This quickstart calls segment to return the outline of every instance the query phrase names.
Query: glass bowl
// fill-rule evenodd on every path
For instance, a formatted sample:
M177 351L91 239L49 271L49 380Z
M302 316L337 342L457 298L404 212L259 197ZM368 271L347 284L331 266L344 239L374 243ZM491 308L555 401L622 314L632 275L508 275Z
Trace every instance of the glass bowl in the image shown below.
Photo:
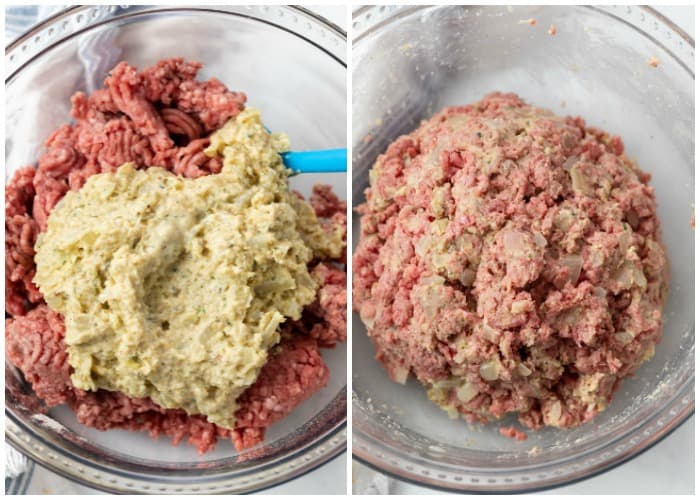
M618 465L653 445L687 419L694 411L694 246L691 226L694 174L694 41L654 10L640 7L601 7L460 6L456 7L378 7L358 9L353 15L353 205L361 204L368 181L368 170L389 143L447 105L468 104L495 90L516 92L528 102L562 114L581 115L588 123L620 135L630 156L637 159L641 168L651 173L671 265L671 288L665 311L664 335L654 357L623 383L607 409L586 425L570 430L545 429L530 433L523 443L499 435L499 426L517 423L514 418L484 426L471 426L460 420L450 420L444 412L428 401L423 388L413 379L404 386L391 382L382 366L374 360L374 351L358 315L353 315L353 454L361 462L408 481L445 489L480 492L508 492L541 489L578 480ZM359 235L359 218L353 217L354 242ZM692 445L682 451L684 459L692 459ZM658 68L648 64L653 56L659 61ZM552 23L557 35L547 34Z
M295 149L343 147L346 143L346 34L341 29L306 10L293 7L197 7L95 6L69 9L41 24L6 48L6 183L15 169L37 162L44 139L58 126L69 121L70 97L77 90L91 91L101 86L107 71L123 58L141 69L163 58L180 56L205 63L200 77L216 76L232 89L246 91L249 105L260 108L269 129L287 132ZM147 434L116 430L101 432L80 425L68 408L57 407L44 416L41 404L14 369L6 364L6 439L12 446L52 471L89 486L114 492L151 493L203 493L248 492L281 483L313 469L346 450L346 345L322 351L332 373L326 387L269 430L265 442L239 455L229 441L220 441L216 450L200 457L187 443L173 447L167 437L153 441ZM345 173L294 176L292 186L307 195L315 182L329 183L342 196L346 186Z

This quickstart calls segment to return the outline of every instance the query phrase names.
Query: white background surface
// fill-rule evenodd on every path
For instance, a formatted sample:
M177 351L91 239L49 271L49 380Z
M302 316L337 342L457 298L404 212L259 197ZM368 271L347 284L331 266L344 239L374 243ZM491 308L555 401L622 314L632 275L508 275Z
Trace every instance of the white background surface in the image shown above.
M567 486L545 491L546 494L627 494L633 493L644 494L694 494L694 415L678 429L665 439L639 456L612 470L595 477ZM694 12L691 6L672 7L654 6L657 10L675 23L694 38ZM353 488L357 493L362 492L371 479L376 477L375 472L354 461L352 474ZM399 481L392 480L389 487L393 494L434 494L440 492Z

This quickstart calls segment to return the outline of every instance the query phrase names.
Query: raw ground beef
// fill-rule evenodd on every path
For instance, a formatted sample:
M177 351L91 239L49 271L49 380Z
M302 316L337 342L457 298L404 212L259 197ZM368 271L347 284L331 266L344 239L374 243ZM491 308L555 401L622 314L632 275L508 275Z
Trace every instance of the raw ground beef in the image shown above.
M90 392L74 388L70 380L71 369L63 340L65 330L62 318L45 304L41 304L25 315L6 321L6 353L9 360L22 371L26 380L31 383L35 393L50 406L69 404L81 423L102 430L117 428L149 431L154 438L161 434L170 436L175 445L185 438L202 453L213 449L218 437L229 437L239 450L252 446L263 440L266 428L282 418L326 384L330 372L323 362L317 341L299 333L294 327L285 329L282 341L274 349L255 382L238 400L240 407L237 411L235 428L231 430L218 427L200 416L188 416L184 411L163 409L148 399L131 398L121 393L102 390Z
M523 432L518 430L513 426L499 428L499 433L504 436L519 441L523 441L527 439L527 434Z
M320 285L316 301L305 309L302 319L284 326L282 342L274 348L254 384L240 397L235 428L231 430L218 427L201 416L188 416L184 411L163 409L148 399L131 398L121 393L107 391L87 392L73 387L70 378L71 371L63 339L65 330L62 318L45 304L41 294L32 281L35 271L33 247L52 209L69 189L78 190L90 175L113 171L125 162L132 162L138 167L160 165L180 175L192 178L219 172L222 166L219 158L209 158L202 152L209 144L208 135L242 110L246 99L244 94L230 91L216 79L203 82L194 79L201 65L177 58L162 61L141 72L123 62L114 68L105 82L106 87L88 97L80 92L72 97L74 123L60 127L46 142L47 151L40 158L36 169L31 166L18 170L6 187L6 328L5 334L7 359L19 368L38 396L50 406L69 404L80 422L101 430L116 428L147 431L153 436L168 435L175 445L185 438L202 453L213 449L218 437L229 438L239 450L255 445L264 439L265 430L325 385L330 372L321 357L319 347L330 347L346 339L346 306L344 260L312 263L312 274ZM316 186L310 201L317 214L330 229L346 223L346 207L327 186Z
M621 139L589 126L580 118L555 116L551 112L529 106L514 94L493 93L473 105L446 108L410 134L398 138L374 164L361 213L361 235L354 257L353 308L359 312L380 359L393 379L401 383L412 373L428 388L428 397L452 415L483 423L516 412L522 425L535 429L542 426L573 427L591 419L608 404L621 379L633 373L642 362L652 356L660 336L668 273L650 177L625 156Z

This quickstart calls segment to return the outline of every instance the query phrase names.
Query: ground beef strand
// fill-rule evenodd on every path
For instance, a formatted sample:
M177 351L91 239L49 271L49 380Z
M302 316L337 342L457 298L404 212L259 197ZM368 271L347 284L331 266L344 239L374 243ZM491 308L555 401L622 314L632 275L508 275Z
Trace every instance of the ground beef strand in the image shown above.
M36 195L33 215L43 230L50 210L68 190L80 188L87 177L95 173L113 171L125 162L132 162L139 167L157 165L194 177L217 170L208 167L209 163L200 158L194 164L192 147L185 155L179 151L219 127L242 110L246 99L245 94L229 91L219 80L199 81L194 78L201 65L177 58L163 61L140 72L125 62L119 63L105 80L106 89L97 90L90 98L80 91L72 97L74 123L60 128L46 141L47 152L40 158L38 171L34 181Z
M32 305L42 300L41 294L32 281L35 273L34 256L34 246L39 229L38 223L32 216L32 205L35 194L33 181L36 170L32 167L25 167L16 171L6 189L5 246L5 255L6 311L12 315L24 315Z

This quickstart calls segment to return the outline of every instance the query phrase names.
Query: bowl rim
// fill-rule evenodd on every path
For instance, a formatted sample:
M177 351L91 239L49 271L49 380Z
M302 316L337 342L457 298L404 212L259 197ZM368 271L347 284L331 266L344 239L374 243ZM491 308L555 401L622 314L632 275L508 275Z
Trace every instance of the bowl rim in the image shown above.
M578 469L563 480L556 476L541 480L532 480L525 483L513 483L513 488L500 485L490 485L484 481L475 484L465 479L461 484L408 471L399 464L391 466L374 452L370 452L368 446L381 446L385 459L387 454L394 454L393 449L373 437L361 432L353 425L351 446L353 459L374 470L414 485L452 493L480 493L493 494L516 493L531 493L569 485L597 476L629 461L647 451L666 438L694 415L694 367L692 376L687 379L678 392L669 399L663 410L681 401L682 408L675 416L632 448L609 460L597 463L592 467ZM427 5L381 6L367 5L352 11L353 48L364 39L373 35L380 29L406 17L428 9L439 8L445 6ZM651 16L661 25L671 30L694 50L695 44L694 39L675 23L650 6L623 6ZM582 7L610 17L626 25L648 38L649 34L616 14L611 6L595 6L587 5ZM694 68L673 54L664 46L660 46L695 79ZM640 427L647 426L658 418L659 409L637 428L622 433L617 439L622 440ZM402 461L418 469L426 464L421 464L413 457L401 457ZM353 389L352 411L356 414L364 411L355 402L356 393ZM694 335L695 327L694 322L689 331ZM465 475L473 471L464 468ZM353 321L360 321L356 314Z
M694 415L694 382L691 378L686 384L685 390L677 395L673 400L688 398L691 402L684 406L683 410L665 426L632 450L613 459L578 473L563 481L557 477L536 481L531 481L525 484L514 484L513 488L503 488L499 486L482 486L471 484L467 481L458 486L444 481L426 481L426 477L402 469L398 466L389 468L384 464L379 464L374 453L364 453L359 446L355 446L355 440L360 441L354 427L352 437L352 458L362 464L376 471L417 486L453 493L484 494L499 494L532 493L550 490L554 488L567 486L587 480L609 471L633 459L651 449L670 435ZM637 429L632 429L617 440L620 441Z
M663 22L664 25L670 28L680 36L689 44L694 48L695 46L694 38L674 22L654 8L646 5L640 5L636 7L654 16ZM384 12L381 8L383 6L371 5L364 5L352 11L352 16L353 22L368 13L377 10L377 7L380 7L379 13ZM386 19L376 24L372 25L371 29L365 30L353 38L353 43L360 40L385 24L395 20ZM407 15L423 9L427 7L432 7L432 5L416 5L412 6L403 6L408 7L400 10ZM584 6L593 10L605 11L605 9L598 6Z
M298 448L286 451L283 456L254 466L253 472L225 470L219 471L207 481L190 487L186 479L191 479L196 471L182 472L184 481L165 484L157 483L167 477L167 473L156 476L155 483L141 471L137 472L115 467L111 464L89 462L70 451L42 439L31 427L6 406L5 411L6 424L5 439L8 444L40 465L65 478L88 487L111 493L162 493L166 490L157 486L166 486L167 492L186 493L198 492L225 493L251 493L279 485L308 473L322 466L347 450L347 382L326 406L325 410L336 404L329 412L334 423ZM5 59L12 61L16 52L25 52L28 43L48 28L92 9L113 8L106 17L55 35L37 49L28 51L25 59L6 73L5 84L10 83L20 71L34 60L63 42L93 29L119 20L157 13L189 12L233 15L269 26L297 37L327 55L347 69L346 54L347 32L323 16L301 6L243 6L239 5L191 6L143 5L117 6L84 5L65 8L43 20L6 45ZM268 8L285 10L313 23L316 30L313 34L298 32L265 17L262 9ZM335 54L315 39L317 31L321 36L339 39L338 50ZM257 484L253 476L266 471L267 475ZM140 482L152 485L141 489L139 484L128 486ZM66 467L67 460L73 462L70 467ZM113 16L122 7L128 8ZM217 486L208 488L209 483Z
M186 7L178 6L156 5L135 5L123 6L111 6L117 9L122 7L142 9L135 13L133 12L114 16L99 22L84 26L62 36L56 35L54 43L47 44L20 64L6 72L5 80L7 84L21 70L44 52L64 41L108 22L132 16L139 13L168 12L202 12L235 14L232 10L226 10L226 5L204 6L191 5ZM5 55L11 63L15 52L43 30L61 20L94 8L105 7L98 5L82 5L62 9L33 26L27 31L6 45L5 50ZM296 12L319 23L339 37L347 44L347 32L331 21L303 6L288 5L286 6L275 6ZM328 50L315 41L304 37L300 37L305 41L328 55L347 68L345 57L339 57ZM251 19L276 28L296 36L301 35L275 23L238 12L234 12L240 17ZM230 9L243 6L231 5ZM254 8L259 6L250 6Z

